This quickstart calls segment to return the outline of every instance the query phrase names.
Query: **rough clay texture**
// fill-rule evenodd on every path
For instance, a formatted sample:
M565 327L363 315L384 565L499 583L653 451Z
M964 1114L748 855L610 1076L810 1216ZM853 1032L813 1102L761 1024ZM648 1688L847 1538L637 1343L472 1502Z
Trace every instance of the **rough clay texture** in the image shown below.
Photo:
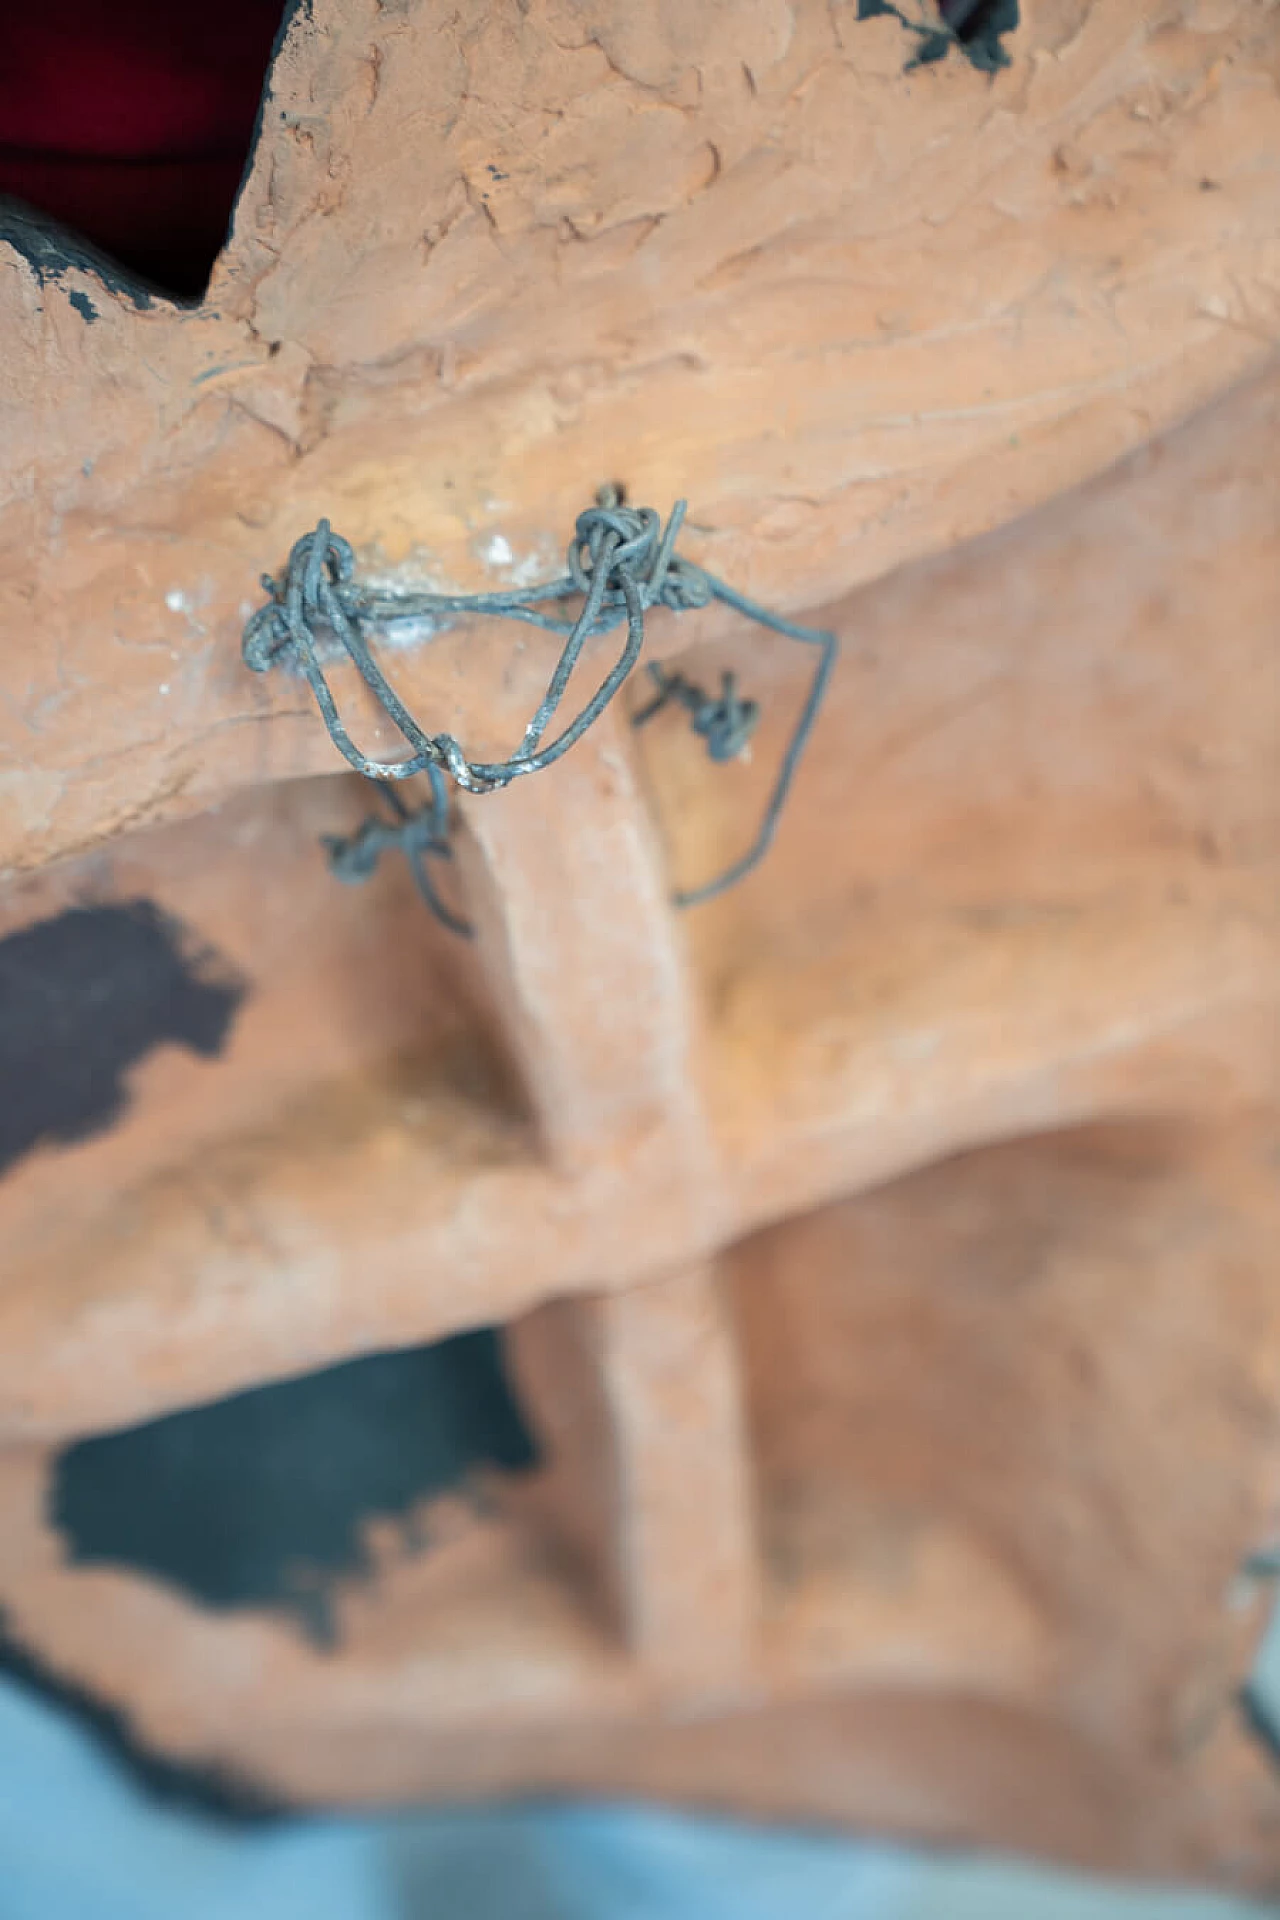
M325 770L328 752L291 686L247 681L233 644L258 579L323 512L372 560L412 578L492 585L508 549L524 575L552 568L578 512L602 481L624 480L635 501L692 501L691 551L749 589L792 609L826 600L904 560L990 528L1100 468L1265 360L1276 319L1280 21L1268 0L1029 0L1012 67L993 81L957 58L905 75L912 43L891 17L859 23L853 0L653 0L620 9L609 0L464 0L454 8L385 0L317 0L296 10L272 74L255 159L204 305L140 305L80 267L42 273L0 242L0 437L8 486L0 517L0 867L30 867L265 779ZM482 731L499 658L438 650L408 668L408 685L441 724Z
M1277 1121L1280 371L1273 356L1280 15L1267 5L1033 4L994 82L955 59L907 77L902 29L841 4L315 5L286 35L232 239L201 309L140 306L81 267L40 277L15 254L0 272L8 504L0 513L0 936L81 903L154 899L247 986L219 1058L161 1046L133 1067L120 1123L81 1144L27 1153L0 1185L0 1607L50 1665L125 1706L143 1739L314 1802L556 1788L626 1791L1037 1850L1096 1865L1266 1884L1280 1873L1280 1792L1234 1710L1267 1598L1238 1568L1280 1532ZM361 893L335 887L314 848L362 809L298 686L245 675L236 640L255 580L322 511L394 578L477 584L553 565L572 516L604 479L660 506L691 496L690 551L761 596L839 627L844 660L771 860L739 891L681 918L668 899L739 850L759 810L808 659L721 616L653 622L656 649L694 646L700 679L733 662L768 712L750 764L712 767L672 719L633 735L618 710L550 774L461 808L456 883L479 938L451 943L391 866ZM547 1467L475 1510L438 1502L425 1555L385 1528L371 1544L379 1573L341 1597L342 1651L324 1656L270 1613L215 1616L127 1571L70 1568L42 1510L53 1444L348 1355L502 1320ZM537 641L476 628L395 657L413 703L480 748L517 738L547 656Z

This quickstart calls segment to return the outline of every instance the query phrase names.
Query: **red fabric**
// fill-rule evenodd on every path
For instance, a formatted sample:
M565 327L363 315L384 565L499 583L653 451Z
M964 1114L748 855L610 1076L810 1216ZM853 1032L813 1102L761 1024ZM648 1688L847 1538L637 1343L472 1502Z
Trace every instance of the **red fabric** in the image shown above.
M13 194L74 229L122 263L176 291L199 292L222 238L248 151L273 39L281 19L281 0L100 0L30 0L20 9L10 0L0 56L0 193Z

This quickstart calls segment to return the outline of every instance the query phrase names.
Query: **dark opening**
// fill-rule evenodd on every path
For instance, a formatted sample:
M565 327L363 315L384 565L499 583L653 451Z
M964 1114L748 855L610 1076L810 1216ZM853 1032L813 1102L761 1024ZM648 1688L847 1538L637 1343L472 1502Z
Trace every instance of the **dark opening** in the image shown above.
M238 1824L259 1823L280 1817L287 1810L280 1800L253 1782L216 1767L171 1760L149 1748L135 1733L126 1716L54 1670L17 1638L0 1610L0 1679L76 1720L98 1746L151 1797L160 1803Z
M0 196L10 196L85 239L130 273L179 298L200 296L223 240L253 138L264 81L282 14L282 0L220 0L213 6L176 4L174 0L44 0L6 12L0 79Z
M955 38L975 64L988 68L1008 64L1009 56L1001 44L1001 39L1019 26L1019 0L941 0L940 11Z
M467 1492L483 1467L519 1472L536 1464L536 1448L507 1381L498 1333L482 1328L414 1349L366 1357L70 1446L54 1464L50 1512L75 1563L124 1565L177 1586L209 1608L274 1607L289 1611L319 1646L334 1643L333 1599L341 1579L369 1571L362 1526L371 1517L405 1518L426 1498L450 1489ZM430 1552L429 1538L413 1544Z
M246 988L231 966L150 901L142 900L74 908L0 938L0 1176L25 1154L44 1144L73 1144L111 1127L127 1110L129 1070L158 1046L179 1045L207 1058L218 1056L227 1039Z
M858 0L858 18L862 20L892 16L913 36L915 43L907 63L907 70L944 59L955 48L979 69L991 73L1011 63L1002 41L1020 25L1019 0L935 0L906 0L902 6L890 0Z

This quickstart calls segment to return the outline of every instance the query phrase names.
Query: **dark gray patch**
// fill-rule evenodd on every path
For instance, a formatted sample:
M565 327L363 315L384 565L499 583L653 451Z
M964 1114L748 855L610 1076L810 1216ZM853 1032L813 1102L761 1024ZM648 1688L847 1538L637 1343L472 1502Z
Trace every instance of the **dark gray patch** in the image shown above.
M1251 1680L1241 1688L1237 1697L1240 1711L1246 1729L1264 1750L1273 1766L1280 1770L1280 1734L1272 1708L1261 1688Z
M69 304L85 319L88 324L92 324L98 319L98 311L86 293L76 288L69 295Z
M1010 64L1010 57L1002 41L1020 26L1020 0L939 0L936 26L909 14L891 0L858 0L858 20L888 17L896 19L916 40L915 48L906 64L906 71L941 60L955 47L979 70L992 73Z
M147 899L132 902L74 908L0 939L0 1174L37 1145L77 1143L113 1125L127 1105L127 1071L157 1046L176 1043L208 1058L221 1052L246 986L218 956L192 946L182 927Z
M498 1336L482 1328L412 1350L374 1355L72 1445L56 1460L50 1510L74 1563L127 1565L179 1587L211 1609L276 1606L292 1613L317 1645L333 1644L333 1593L340 1578L369 1571L361 1524L371 1516L405 1517L422 1499L465 1484L482 1464L516 1472L536 1465L537 1450L506 1380Z
M162 1804L239 1825L279 1819L289 1811L285 1804L251 1782L218 1767L171 1761L145 1747L121 1712L55 1672L14 1635L0 1609L0 1675L27 1694L77 1720L98 1746L150 1797Z
M941 0L941 11L959 47L973 65L983 71L993 72L1010 64L1010 57L1002 41L1018 29L1020 22L1020 0Z

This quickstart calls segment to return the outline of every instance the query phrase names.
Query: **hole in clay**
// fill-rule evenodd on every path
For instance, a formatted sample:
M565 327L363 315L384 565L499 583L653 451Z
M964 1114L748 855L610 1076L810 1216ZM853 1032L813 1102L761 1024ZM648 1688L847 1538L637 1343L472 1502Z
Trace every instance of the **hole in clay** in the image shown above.
M940 0L940 11L955 37L974 63L983 67L1008 64L1008 56L1000 43L1004 36L1016 30L1019 24L1019 0Z
M24 1155L40 1148L74 1145L110 1128L125 1116L133 1070L154 1050L177 1045L210 1060L222 1053L247 987L230 965L152 901L143 899L73 907L0 938L0 1178Z
M430 1553L431 1539L414 1534L414 1513L424 1501L450 1490L465 1497L485 1470L519 1473L537 1464L537 1450L507 1379L498 1332L485 1327L417 1348L365 1357L72 1445L57 1457L49 1506L71 1563L125 1566L177 1586L210 1609L277 1607L293 1615L316 1645L334 1644L334 1603L340 1582L370 1571L366 1523L379 1517L403 1521L409 1545Z
M170 0L44 0L5 19L5 58L0 70L0 192L85 240L125 271L180 299L200 296L221 246L253 140L264 81L281 21L282 0L220 0L216 7L177 6Z
M1020 25L1020 0L905 0L901 6L890 0L858 0L859 21L889 16L898 20L915 42L906 65L908 70L944 59L953 48L958 48L975 68L992 73L1010 63L1002 41Z

